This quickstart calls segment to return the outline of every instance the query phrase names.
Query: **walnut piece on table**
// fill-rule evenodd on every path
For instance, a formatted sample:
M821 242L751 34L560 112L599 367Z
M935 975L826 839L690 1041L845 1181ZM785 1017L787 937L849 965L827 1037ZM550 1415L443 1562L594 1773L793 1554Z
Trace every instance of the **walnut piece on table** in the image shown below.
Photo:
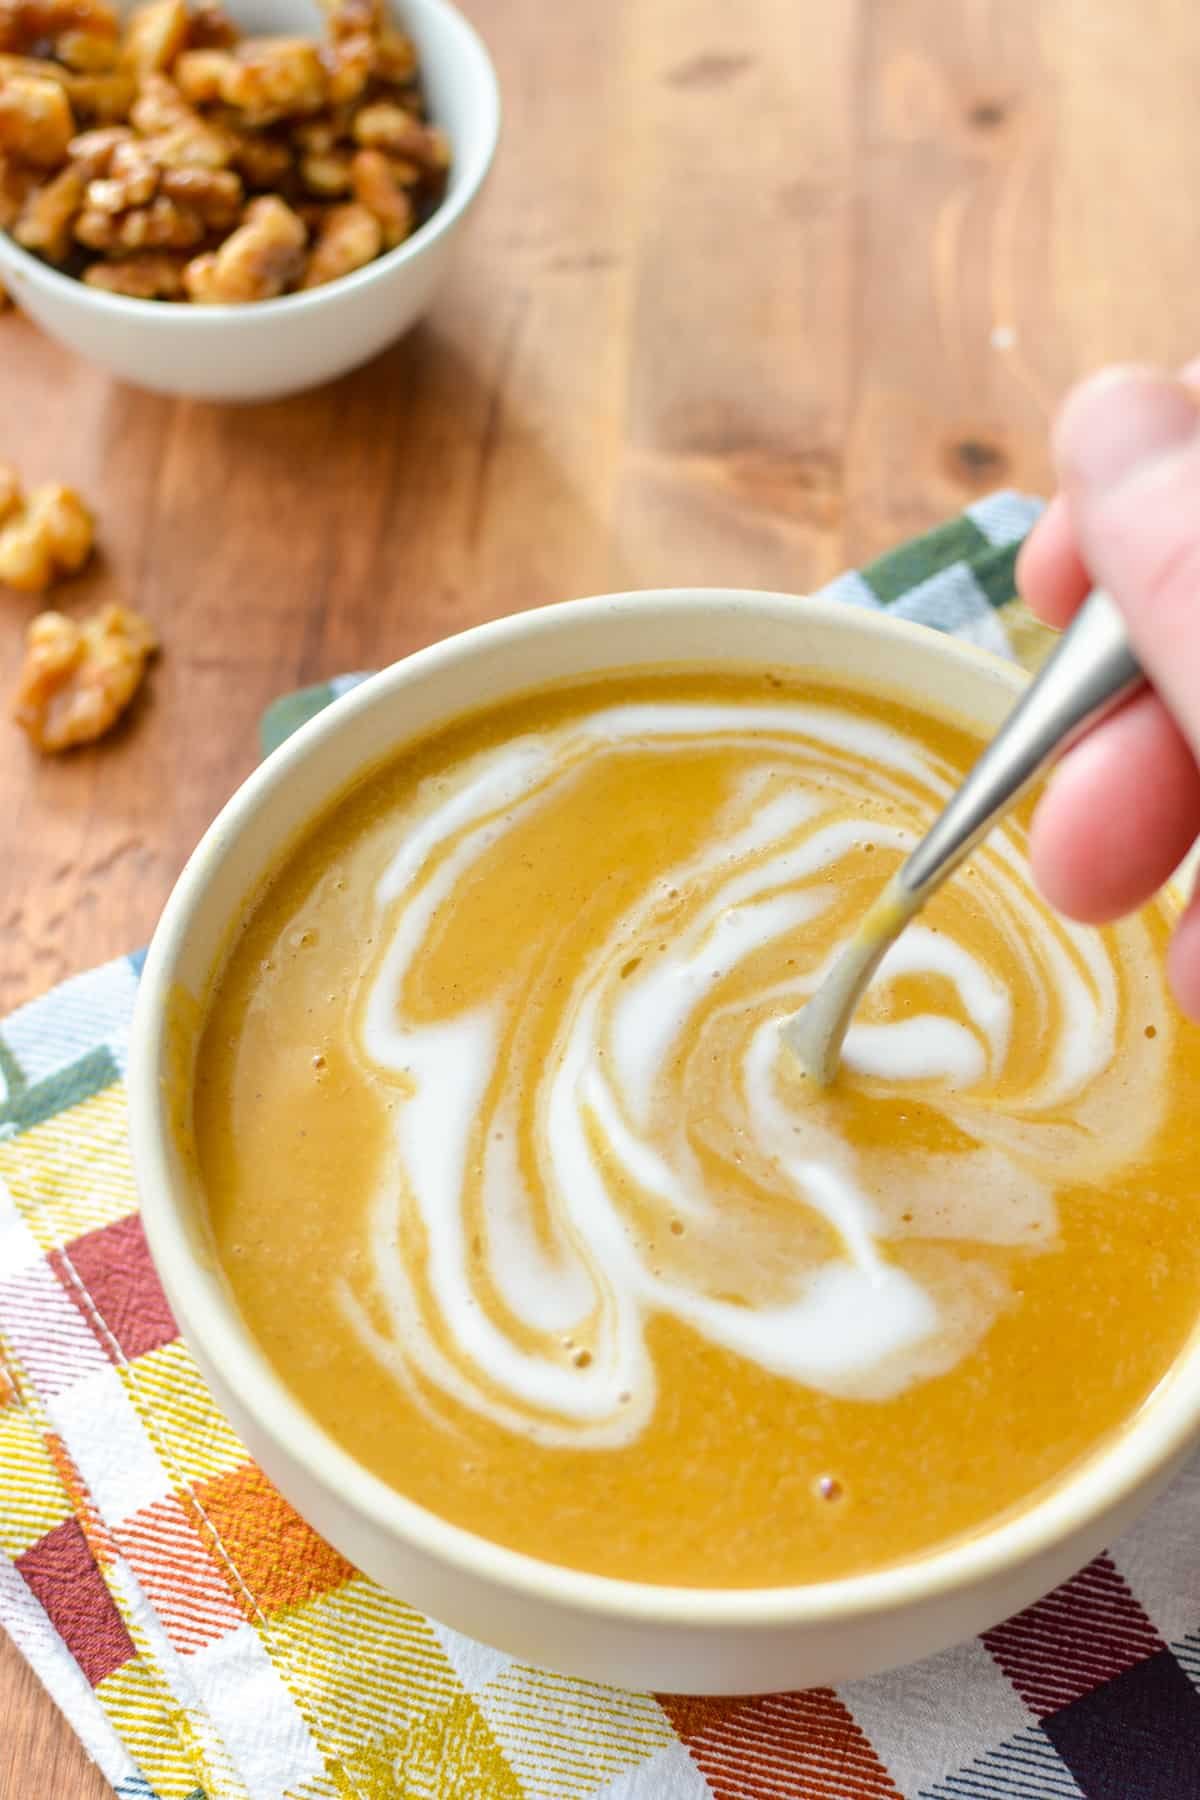
M36 488L24 500L14 472L6 467L0 471L0 582L20 591L41 592L63 575L78 571L89 558L94 538L94 523L90 513L74 489L53 482Z
M45 612L32 621L27 634L27 654L14 698L13 715L36 749L49 754L94 741L110 730L129 706L144 677L149 659L158 646L154 632L138 614L112 603L79 623L56 612Z

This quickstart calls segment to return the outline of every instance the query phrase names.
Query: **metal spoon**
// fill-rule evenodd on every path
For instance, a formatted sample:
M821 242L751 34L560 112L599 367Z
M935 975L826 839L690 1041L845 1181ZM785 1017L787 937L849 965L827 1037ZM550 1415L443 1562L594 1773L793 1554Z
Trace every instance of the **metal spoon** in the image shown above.
M907 923L1056 756L1085 729L1145 681L1118 610L1107 594L1097 590L1085 601L1053 653L922 840L910 854L808 1002L782 1025L784 1038L808 1077L824 1086L836 1075L846 1029L876 969Z

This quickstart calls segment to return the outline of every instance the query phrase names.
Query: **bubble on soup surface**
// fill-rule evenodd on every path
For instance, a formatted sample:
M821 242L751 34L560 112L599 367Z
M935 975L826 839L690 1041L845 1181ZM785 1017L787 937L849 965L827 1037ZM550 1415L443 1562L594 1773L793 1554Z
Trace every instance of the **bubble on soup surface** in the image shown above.
M826 1474L819 1477L815 1485L817 1494L821 1499L832 1502L842 1498L844 1490L841 1483L834 1476Z

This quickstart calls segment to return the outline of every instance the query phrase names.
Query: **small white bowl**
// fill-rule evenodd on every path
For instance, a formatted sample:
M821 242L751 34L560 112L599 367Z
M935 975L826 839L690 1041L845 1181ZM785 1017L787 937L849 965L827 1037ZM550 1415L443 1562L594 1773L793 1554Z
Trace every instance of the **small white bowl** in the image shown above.
M494 155L500 124L499 91L492 63L477 33L447 0L403 0L395 15L416 45L431 116L449 135L453 155L446 195L434 214L403 244L352 274L315 290L241 306L206 306L141 300L100 292L42 262L0 231L0 277L18 304L54 338L138 387L170 394L226 401L263 401L317 386L369 360L413 325L429 304L448 264L452 246L480 191ZM227 10L248 35L321 34L321 16L310 0L232 0ZM130 12L134 0L122 0L121 11Z
M763 593L704 590L608 596L506 618L423 650L337 701L276 751L230 801L186 865L154 936L142 978L128 1074L131 1142L143 1217L153 1257L181 1330L214 1392L266 1473L319 1532L377 1582L438 1619L526 1660L617 1685L696 1693L759 1692L843 1681L922 1657L989 1628L1075 1572L1120 1531L1172 1473L1200 1435L1200 1332L1193 1336L1138 1413L1026 1508L964 1540L882 1570L805 1586L728 1590L659 1586L589 1574L513 1551L451 1524L396 1492L352 1457L300 1405L248 1331L213 1255L191 1139L191 1085L197 1027L208 988L250 900L300 834L356 779L411 739L471 709L548 682L609 670L684 664L819 669L993 733L1024 686L1016 666L882 612Z

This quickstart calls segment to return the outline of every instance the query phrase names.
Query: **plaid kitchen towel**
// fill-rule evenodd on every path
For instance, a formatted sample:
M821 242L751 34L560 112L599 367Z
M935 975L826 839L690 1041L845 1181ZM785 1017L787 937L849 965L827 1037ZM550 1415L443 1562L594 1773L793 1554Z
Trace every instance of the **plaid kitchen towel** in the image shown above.
M1187 1800L1200 1795L1200 1465L1187 1474L1131 1534L1059 1591L989 1634L918 1666L841 1688L726 1701L617 1691L535 1670L454 1633L377 1589L309 1530L252 1464L196 1373L152 1272L139 1222L125 1141L123 1069L140 960L134 956L73 980L6 1020L0 1039L0 1619L124 1800L855 1800ZM1013 549L1036 511L1032 502L1002 495L831 589L849 603L890 608L1034 661L1047 641L1011 599ZM328 683L275 708L265 730L274 741L336 692Z

